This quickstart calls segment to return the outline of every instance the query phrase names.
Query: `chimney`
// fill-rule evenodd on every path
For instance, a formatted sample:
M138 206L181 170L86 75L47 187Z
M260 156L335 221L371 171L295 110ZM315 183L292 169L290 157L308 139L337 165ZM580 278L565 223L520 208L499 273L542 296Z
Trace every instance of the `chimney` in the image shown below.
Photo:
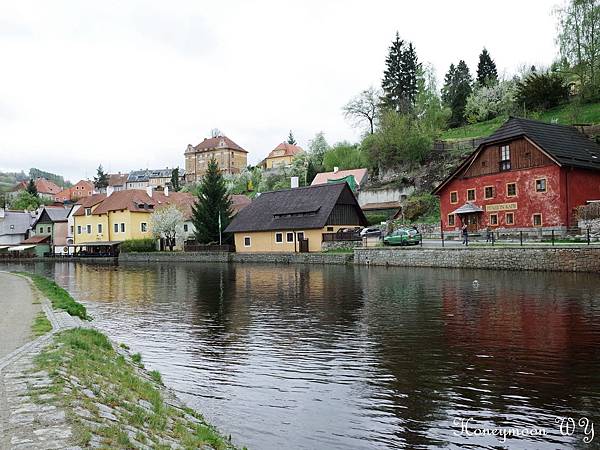
M335 168L334 166L333 173L337 173L339 171L339 167L336 166Z
M147 186L146 188L146 192L148 196L152 198L153 189L152 186Z
M111 194L113 194L114 190L114 187L112 186L107 186L106 189L106 194L108 198Z
M169 190L168 186L165 186L164 189L164 194L167 198L169 195Z
M291 177L291 188L298 188L299 186L299 177L295 176L293 177Z

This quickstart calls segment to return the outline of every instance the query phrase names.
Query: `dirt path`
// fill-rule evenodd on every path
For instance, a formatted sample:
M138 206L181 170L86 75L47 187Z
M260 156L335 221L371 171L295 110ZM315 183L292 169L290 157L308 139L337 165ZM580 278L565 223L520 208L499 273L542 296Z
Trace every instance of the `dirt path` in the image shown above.
M2 272L0 272L0 359L32 339L32 334L31 327L35 316L41 309L41 305L37 301L34 293L28 281L18 276Z

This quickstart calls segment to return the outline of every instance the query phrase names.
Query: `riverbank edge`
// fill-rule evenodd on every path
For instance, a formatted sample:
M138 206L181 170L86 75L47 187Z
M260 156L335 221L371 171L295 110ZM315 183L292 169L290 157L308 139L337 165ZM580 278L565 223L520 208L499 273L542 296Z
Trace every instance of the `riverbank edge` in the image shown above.
M370 266L449 268L499 270L513 270L600 273L600 247L547 247L535 248L531 247L413 248L398 248L381 247L377 248L355 248L352 253L232 253L206 252L189 252L120 253L119 263L180 262L199 262L277 264L320 264L343 265L350 264Z
M32 289L40 293L43 300L45 315L52 326L52 330L16 350L1 361L0 370L35 352L33 359L35 367L33 373L35 377L41 371L50 375L51 385L45 385L41 388L27 389L26 396L42 406L50 404L64 408L80 444L86 445L92 443L106 447L106 433L114 433L114 441L108 444L110 448L127 448L135 442L136 448L200 448L212 448L220 450L236 450L235 446L212 425L208 423L199 412L191 408L170 389L166 387L157 371L148 371L141 362L141 355L131 353L125 344L119 345L108 336L80 318L56 308L48 298L48 294L29 276L35 274L8 272L14 275L28 280ZM103 397L110 398L116 407L112 407L99 403L101 395L97 384L88 386L67 370L66 365L71 362L72 353L51 371L43 365L51 358L51 352L61 351L70 340L74 342L71 351L77 351L99 340L105 342L112 362L119 364L122 370L131 371L123 381L156 393L153 398L139 400L128 417L150 417L164 411L174 413L173 417L168 417L175 435L181 437L181 443L172 438L147 441L152 447L134 439L149 430L143 420L138 430L130 424L119 420L125 417L123 405L128 404L131 399L119 398L117 392L127 391L110 379L106 386L111 390L103 393ZM67 404L65 398L73 396L74 391L80 394L75 406ZM62 393L52 401L49 394ZM74 304L82 306L65 291ZM24 380L29 385L28 374L24 373ZM92 355L87 355L85 361L93 359ZM88 334L87 344L82 342ZM120 426L126 431L117 432ZM149 426L155 427L155 423L150 422ZM85 403L93 407L86 408Z

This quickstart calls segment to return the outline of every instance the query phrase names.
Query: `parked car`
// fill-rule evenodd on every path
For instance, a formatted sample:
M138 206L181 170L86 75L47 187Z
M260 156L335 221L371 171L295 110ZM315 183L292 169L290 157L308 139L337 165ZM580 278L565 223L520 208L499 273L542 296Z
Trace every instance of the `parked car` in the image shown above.
M366 227L361 230L360 235L361 237L372 236L379 236L381 235L381 231L379 227Z
M401 228L395 230L383 238L384 245L419 245L421 241L421 234L417 231L413 229L407 229Z

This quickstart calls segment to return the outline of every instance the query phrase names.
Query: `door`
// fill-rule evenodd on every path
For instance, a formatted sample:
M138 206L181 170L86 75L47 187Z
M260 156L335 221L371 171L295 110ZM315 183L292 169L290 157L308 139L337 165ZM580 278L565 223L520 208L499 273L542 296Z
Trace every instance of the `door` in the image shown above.
M479 226L478 227L478 222L479 214L477 213L471 213L469 214L465 214L462 219L464 224L467 224L467 228L469 232L474 232L478 230Z
M299 240L299 249L300 253L308 253L309 251L309 243L308 239L301 239L303 240Z

